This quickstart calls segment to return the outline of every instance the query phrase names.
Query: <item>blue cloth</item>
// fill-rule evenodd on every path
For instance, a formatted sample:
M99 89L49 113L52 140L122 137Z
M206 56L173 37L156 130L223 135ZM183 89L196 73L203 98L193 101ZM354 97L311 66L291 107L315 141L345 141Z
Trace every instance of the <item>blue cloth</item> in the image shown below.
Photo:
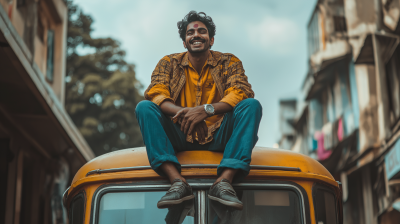
M251 154L254 147L258 139L257 135L262 115L262 108L260 102L252 98L248 98L236 105L231 112L226 113L221 126L215 131L213 140L207 144L201 145L196 141L193 143L187 142L185 134L180 129L180 125L173 123L169 117L163 114L160 107L155 103L146 100L139 103L136 108L136 115L147 151L149 161L152 169L160 175L165 176L160 167L164 162L170 162L174 164L179 172L181 172L181 167L174 152L184 151L203 150L224 152L222 161L217 169L217 174L220 176L224 168L240 169L235 177L235 181L240 180L247 176L250 170Z

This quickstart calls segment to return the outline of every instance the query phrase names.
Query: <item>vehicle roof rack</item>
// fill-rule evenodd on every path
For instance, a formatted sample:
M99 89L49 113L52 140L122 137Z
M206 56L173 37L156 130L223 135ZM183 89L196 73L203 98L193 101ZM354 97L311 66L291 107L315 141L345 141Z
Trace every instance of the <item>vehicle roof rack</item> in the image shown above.
M98 169L90 171L85 175L87 176L97 174L107 173L118 172L129 171L138 170L142 170L151 169L151 166L137 166L133 167L126 167L118 168L102 169ZM251 169L270 170L291 171L301 172L301 169L297 167L293 167L273 166L253 165L250 165ZM216 168L220 165L218 164L184 164L180 166L183 168Z

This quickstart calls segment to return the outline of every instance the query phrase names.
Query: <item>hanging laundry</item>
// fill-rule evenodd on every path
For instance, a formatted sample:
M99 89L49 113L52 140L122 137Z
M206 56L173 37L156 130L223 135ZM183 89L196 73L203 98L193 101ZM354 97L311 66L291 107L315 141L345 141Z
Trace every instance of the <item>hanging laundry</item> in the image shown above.
M317 139L318 142L317 155L318 160L323 160L327 159L331 155L331 151L330 150L326 150L324 146L324 136L323 132L317 131L316 131L314 135L314 138Z
M314 151L318 149L318 140L314 138L312 138L312 151Z
M14 2L10 1L12 2L9 2L8 11L8 16L11 20L12 16L13 8L13 4L12 3Z
M341 117L338 121L338 124L337 137L339 141L342 141L344 137L343 121L343 120Z

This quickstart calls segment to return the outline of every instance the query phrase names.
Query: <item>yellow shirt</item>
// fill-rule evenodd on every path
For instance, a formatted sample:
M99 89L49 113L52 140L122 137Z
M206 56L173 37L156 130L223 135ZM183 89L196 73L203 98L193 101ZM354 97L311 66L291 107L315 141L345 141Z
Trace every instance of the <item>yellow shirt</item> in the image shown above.
M209 71L209 67L206 62L203 67L200 76L189 61L189 66L184 67L186 78L186 82L180 93L176 102L177 106L188 107L195 107L200 105L209 104L220 102L221 98L217 92L215 83ZM216 122L223 117L223 114L219 114L206 119L207 126L211 126Z

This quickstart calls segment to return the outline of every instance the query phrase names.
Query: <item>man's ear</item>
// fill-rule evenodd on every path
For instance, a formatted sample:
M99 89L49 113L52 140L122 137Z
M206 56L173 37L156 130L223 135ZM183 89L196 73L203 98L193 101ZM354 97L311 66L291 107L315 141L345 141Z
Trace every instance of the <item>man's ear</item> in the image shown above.
M187 47L185 41L183 41L183 45L186 50Z
M214 45L214 38L213 36L210 40L210 47Z

